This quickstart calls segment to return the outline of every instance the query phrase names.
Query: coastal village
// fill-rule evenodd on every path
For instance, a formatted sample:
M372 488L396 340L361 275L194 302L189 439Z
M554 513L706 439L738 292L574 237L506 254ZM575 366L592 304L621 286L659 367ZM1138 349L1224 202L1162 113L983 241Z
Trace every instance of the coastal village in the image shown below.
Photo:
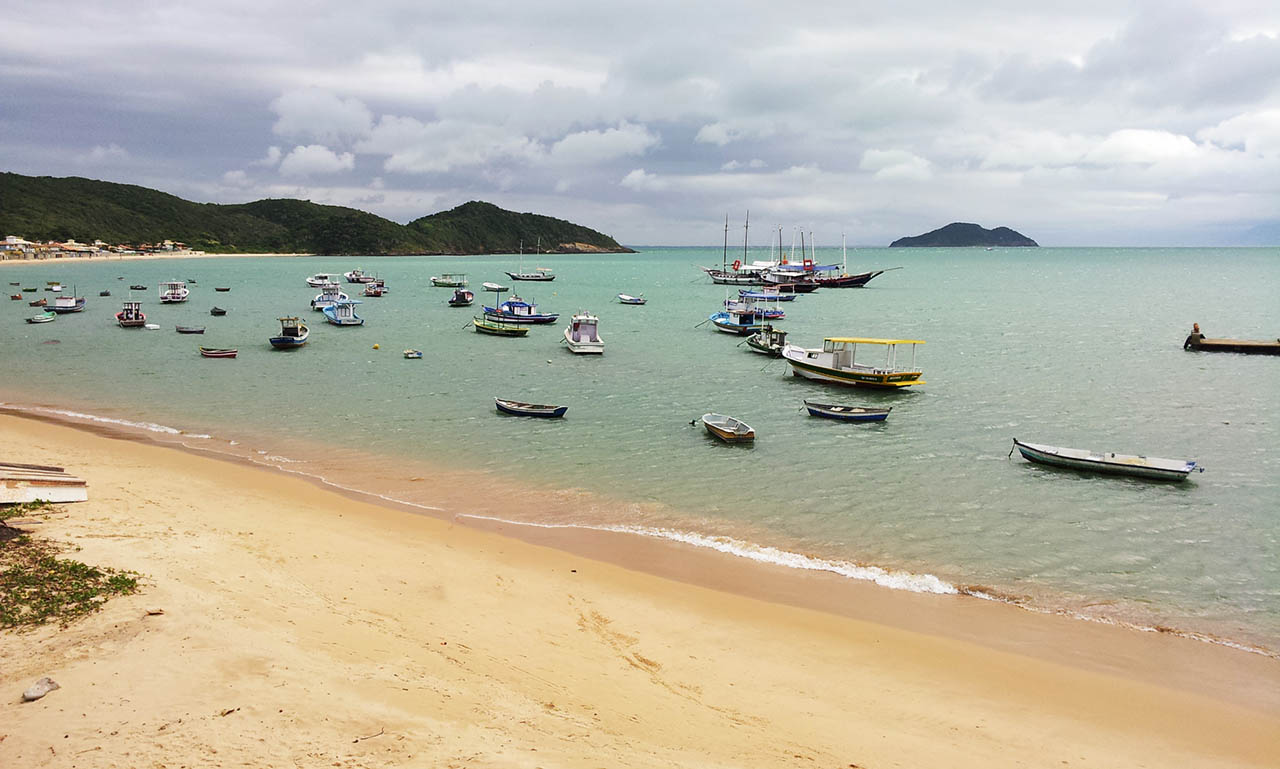
M137 255L147 254L182 255L201 255L203 251L191 251L184 243L167 239L157 243L123 244L109 244L96 239L91 243L80 243L75 240L34 242L15 235L7 235L0 245L0 260L30 260Z

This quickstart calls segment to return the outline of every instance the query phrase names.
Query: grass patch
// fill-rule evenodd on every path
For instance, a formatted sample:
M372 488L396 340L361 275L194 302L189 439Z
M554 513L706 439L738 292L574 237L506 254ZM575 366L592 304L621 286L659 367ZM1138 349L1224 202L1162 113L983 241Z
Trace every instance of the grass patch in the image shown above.
M39 501L3 509L0 513L0 628L34 626L57 620L64 627L77 618L96 611L112 596L135 593L139 587L136 573L89 565L70 559L58 558L61 549L54 543L35 538L7 524L7 520L18 516L52 512L57 509L46 503Z

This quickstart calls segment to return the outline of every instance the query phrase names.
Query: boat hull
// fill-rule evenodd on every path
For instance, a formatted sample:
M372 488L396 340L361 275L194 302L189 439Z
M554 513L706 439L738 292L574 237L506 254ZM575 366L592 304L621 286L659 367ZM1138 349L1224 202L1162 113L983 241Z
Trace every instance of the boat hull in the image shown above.
M487 317L482 318L473 318L473 326L478 333L498 336L517 337L526 336L529 330L526 326L521 326L492 320Z
M896 389L925 383L921 378L923 372L879 369L870 367L840 368L829 367L805 358L806 351L802 348L787 347L783 352L783 356L791 366L793 375L814 380L852 386L874 387L884 389Z
M519 273L505 272L513 280L535 282L549 282L554 280L556 276L537 273Z
M739 420L716 414L706 414L700 419L707 433L723 442L735 444L748 444L754 442L755 434L752 428Z
M883 273L885 270L880 270L856 275L845 275L830 277L819 277L815 278L815 282L821 287L826 288L854 288L863 287L872 279Z
M1171 460L1141 456L1115 454L1114 452L1094 452L1027 443L1014 439L1014 445L1024 459L1037 464L1086 472L1125 476L1164 481L1183 481L1194 470L1204 471L1193 461Z
M892 408L879 409L873 408L844 406L836 404L821 404L805 400L804 405L811 416L843 421L862 422L876 422L885 420Z
M495 405L498 411L511 415L547 418L561 418L567 411L567 406L532 404L495 398Z
M201 356L207 358L235 358L238 353L238 349L222 348L209 348L201 347L199 350Z
M1280 338L1274 341L1256 340L1216 339L1205 338L1201 335L1192 334L1184 341L1184 349L1195 351L1214 352L1229 352L1247 354L1280 355Z

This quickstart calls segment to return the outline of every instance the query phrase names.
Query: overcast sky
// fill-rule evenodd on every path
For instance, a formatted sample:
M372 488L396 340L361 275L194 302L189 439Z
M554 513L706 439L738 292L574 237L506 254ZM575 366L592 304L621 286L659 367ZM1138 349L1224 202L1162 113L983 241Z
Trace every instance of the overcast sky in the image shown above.
M959 220L1013 228L1047 245L1143 245L1280 243L1280 1L1034 3L1023 0L864 2L571 2L372 0L351 4L273 1L0 0L0 169L35 175L78 176L147 185L196 201L237 202L282 196L352 206L403 222L474 199L576 221L630 244L719 244L726 213L737 231L750 208L754 243L767 244L771 228L811 230L819 245L880 244Z

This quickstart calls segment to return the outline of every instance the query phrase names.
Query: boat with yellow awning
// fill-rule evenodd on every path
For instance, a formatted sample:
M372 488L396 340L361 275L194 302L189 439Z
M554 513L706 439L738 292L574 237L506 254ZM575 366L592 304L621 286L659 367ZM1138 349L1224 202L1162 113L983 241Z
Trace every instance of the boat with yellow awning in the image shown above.
M926 343L922 340L873 338L867 337L825 337L822 348L805 348L789 343L783 347L782 357L788 361L795 376L840 384L895 389L926 383L921 379L922 373L915 365L915 346ZM883 365L867 364L856 359L858 345L872 345L883 348L885 352ZM911 345L910 365L900 366L898 362L898 345Z

